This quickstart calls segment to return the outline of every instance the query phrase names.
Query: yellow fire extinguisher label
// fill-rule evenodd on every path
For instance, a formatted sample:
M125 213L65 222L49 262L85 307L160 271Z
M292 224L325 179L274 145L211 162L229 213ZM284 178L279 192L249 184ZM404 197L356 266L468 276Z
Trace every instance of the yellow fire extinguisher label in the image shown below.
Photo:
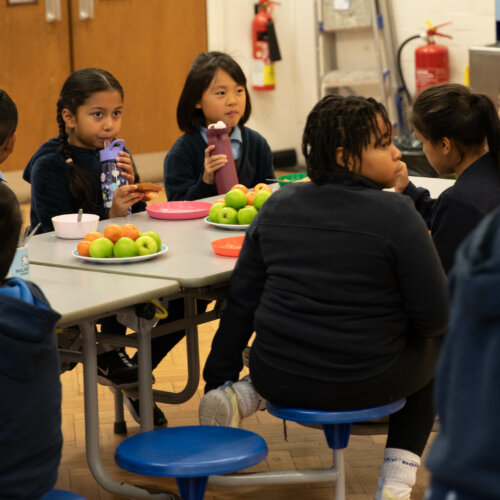
M273 63L269 65L264 65L264 85L275 85L276 83L275 71L275 67Z

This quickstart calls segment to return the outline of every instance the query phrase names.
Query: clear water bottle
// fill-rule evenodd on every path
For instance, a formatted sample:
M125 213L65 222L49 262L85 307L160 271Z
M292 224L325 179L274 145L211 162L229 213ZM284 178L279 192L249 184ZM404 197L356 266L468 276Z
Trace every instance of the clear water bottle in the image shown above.
M100 151L101 175L101 183L104 206L107 208L111 208L114 193L117 188L127 183L127 179L121 175L119 168L117 166L116 159L119 155L119 152L123 150L125 141L122 139L117 139L113 141L106 147Z
M208 145L215 145L215 149L211 151L210 155L223 154L227 155L227 163L221 168L215 172L215 181L218 194L226 194L235 184L239 184L230 141L228 133L231 128L222 122L218 122L208 127L206 132Z

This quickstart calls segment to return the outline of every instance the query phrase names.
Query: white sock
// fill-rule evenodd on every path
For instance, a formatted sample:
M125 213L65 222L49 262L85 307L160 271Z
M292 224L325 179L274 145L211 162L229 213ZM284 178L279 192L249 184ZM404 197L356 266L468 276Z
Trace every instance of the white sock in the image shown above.
M420 457L412 452L406 450L393 448L386 448L384 452L384 460L380 470L380 475L378 483L380 492L383 488L387 488L398 498L406 499L410 496L412 488L416 481L416 474L420 461Z

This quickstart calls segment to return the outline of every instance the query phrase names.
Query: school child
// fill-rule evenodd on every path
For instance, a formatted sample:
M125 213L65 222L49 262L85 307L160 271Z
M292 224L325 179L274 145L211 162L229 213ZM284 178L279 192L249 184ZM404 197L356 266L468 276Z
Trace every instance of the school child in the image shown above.
M105 208L101 186L101 168L98 150L103 148L105 141L117 138L121 125L124 92L119 82L106 70L95 68L85 68L72 73L64 83L57 104L57 121L59 128L59 136L44 143L32 157L24 171L23 178L31 184L31 227L41 222L41 232L53 231L51 218L56 215L76 212L83 207L84 212L98 214L101 220L127 215L130 208L134 213L145 209L143 194L137 193L134 183L138 177L130 152L122 150L116 160L118 167L129 182L117 188L113 196L111 208ZM137 382L138 376L137 366L130 360L124 349L108 351L98 354L98 376L100 383L121 388ZM102 332L125 334L126 328L113 316L100 320ZM124 401L135 419L139 420L139 402L125 395ZM166 425L166 418L156 404L154 410L155 426Z
M395 190L411 197L430 230L444 269L447 274L453 265L456 250L465 237L474 229L484 216L500 205L500 126L494 103L486 95L473 93L469 88L458 84L441 84L424 90L418 97L413 107L412 121L417 137L423 144L423 150L430 164L440 174L456 174L457 179L453 186L444 191L437 199L432 199L427 189L419 188L409 181L407 171L400 176L395 186Z
M436 252L422 219L406 197L381 190L393 186L402 170L401 153L392 143L390 121L383 105L370 98L329 95L319 101L308 116L302 146L311 183L295 183L277 191L268 199L249 229L231 280L228 301L203 372L206 385L199 411L201 424L229 425L262 407L262 398L283 406L330 410L367 408L406 398L406 406L390 417L389 431L376 499L408 499L416 477L416 471L434 421L432 398L433 380L441 333L445 330L448 318L446 280ZM237 382L242 365L242 352L254 330L256 334L250 353L250 377Z
M4 403L0 415L0 495L4 498L15 498L21 500L40 498L53 488L56 482L62 447L61 418L61 389L59 377L59 358L56 339L55 325L60 317L50 306L42 291L35 284L16 278L6 279L17 246L22 225L21 211L15 193L0 181L0 232L2 239L0 255L0 395ZM4 161L13 149L17 122L17 108L5 91L0 90L0 163Z
M431 447L425 464L432 473L430 488L425 498L431 500L451 499L460 500L486 500L500 497L500 470L498 416L500 409L500 401L498 397L498 384L500 373L499 313L500 305L498 290L500 285L500 272L498 255L500 251L500 209L496 209L483 220L458 249L450 277L451 299L450 325L445 337L436 375L436 408L440 417L440 429Z
M13 151L16 139L16 133L18 118L17 107L10 97L5 91L0 89L0 164L4 162ZM5 178L0 170L0 180L5 182Z
M217 195L215 183L215 172L228 162L225 155L209 155L215 146L207 146L206 128L211 124L221 121L232 127L230 139L239 182L247 186L252 186L275 177L270 147L265 139L257 132L245 126L251 112L251 105L246 83L246 77L237 62L227 54L213 51L199 54L194 61L186 80L177 106L177 124L184 133L175 143L166 156L164 163L164 182L168 200L192 200Z

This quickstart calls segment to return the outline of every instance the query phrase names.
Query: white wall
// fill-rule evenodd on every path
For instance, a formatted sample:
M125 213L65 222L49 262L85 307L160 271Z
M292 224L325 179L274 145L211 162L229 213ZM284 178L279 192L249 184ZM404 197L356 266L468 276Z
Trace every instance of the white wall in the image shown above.
M259 92L250 90L254 110L248 124L266 137L273 150L294 148L300 156L301 135L307 114L319 97L317 73L316 28L314 0L282 0L280 6L276 6L273 15L283 60L276 63L276 75L277 83L275 91ZM464 83L464 70L468 63L468 47L495 43L495 0L392 0L396 38L398 46L408 37L425 31L427 18L435 25L452 20L452 25L444 27L443 32L453 35L453 39L439 38L436 43L448 46L450 58L450 78L453 82ZM251 75L251 22L254 15L253 5L258 0L207 0L209 50L221 50L229 53L239 62L250 81ZM414 94L414 49L424 43L416 40L407 44L402 53L403 71L410 92Z

